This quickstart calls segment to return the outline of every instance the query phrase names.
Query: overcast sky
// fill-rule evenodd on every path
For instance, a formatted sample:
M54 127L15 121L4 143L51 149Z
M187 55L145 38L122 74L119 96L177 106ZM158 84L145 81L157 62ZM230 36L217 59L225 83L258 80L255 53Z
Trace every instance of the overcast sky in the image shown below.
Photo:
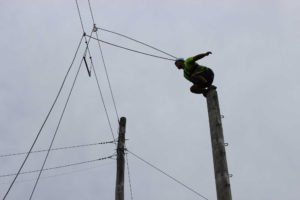
M208 51L214 53L198 62L213 69L222 113L225 141L230 145L226 148L229 171L234 176L230 179L233 199L246 200L284 199L298 200L300 185L300 153L299 118L300 87L299 80L300 16L300 2L296 0L231 0L223 1L209 0L151 0L91 0L97 26L116 31L143 41L179 57L187 57ZM170 174L211 200L216 198L214 173L206 101L203 96L189 93L190 84L172 62L137 54L103 44L103 51L119 115L127 117L127 145L128 149ZM82 33L75 0L43 0L0 0L0 56L1 60L0 83L0 154L28 151L52 104L73 57ZM94 76L89 78L83 65L54 143L58 147L113 140ZM116 161L111 159L88 164L44 172L32 199L108 199L114 199ZM202 199L129 154L130 172L134 199L144 200L157 199ZM115 145L108 144L90 147L51 152L45 168L104 157L115 153ZM84 50L82 46L61 95L34 149L48 148L61 112ZM114 133L117 134L118 125L97 43L92 40L90 47ZM7 199L29 199L37 173L19 176ZM101 39L139 50L164 56L160 53L124 39L102 32L98 32ZM25 156L0 158L0 174L15 173L19 168ZM91 32L92 23L87 0L79 0L86 31ZM45 153L31 155L23 171L40 169ZM13 177L0 178L0 195L4 196ZM130 199L128 178L126 174L125 199Z

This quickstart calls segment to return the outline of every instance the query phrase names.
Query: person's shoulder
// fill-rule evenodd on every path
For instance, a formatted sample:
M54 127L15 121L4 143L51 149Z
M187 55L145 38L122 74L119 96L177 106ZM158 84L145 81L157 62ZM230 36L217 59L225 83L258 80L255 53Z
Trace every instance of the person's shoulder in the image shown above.
M194 57L190 57L184 60L186 61L184 62L189 63L194 62Z

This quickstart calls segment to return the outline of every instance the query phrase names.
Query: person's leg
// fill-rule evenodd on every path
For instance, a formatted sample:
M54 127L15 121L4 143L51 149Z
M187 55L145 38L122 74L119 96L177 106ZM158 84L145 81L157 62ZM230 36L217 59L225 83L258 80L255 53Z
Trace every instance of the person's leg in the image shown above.
M206 68L208 69L200 73L193 74L193 81L194 85L190 88L190 91L193 93L199 94L203 94L204 97L206 97L209 90L210 89L215 89L216 87L212 85L213 80L214 78L214 74L212 70L208 68Z
M202 74L202 75L207 81L205 85L206 87L210 87L212 84L214 79L214 75L213 71L209 68L207 68Z
M214 78L214 74L212 70L208 68L204 71L199 73L196 72L196 73L192 75L193 79L193 82L197 84L198 85L199 85L204 88L210 87L212 84Z
M207 82L206 78L204 77L202 73L195 73L191 76L193 77L191 78L193 83L196 85L201 86L203 88L204 88Z

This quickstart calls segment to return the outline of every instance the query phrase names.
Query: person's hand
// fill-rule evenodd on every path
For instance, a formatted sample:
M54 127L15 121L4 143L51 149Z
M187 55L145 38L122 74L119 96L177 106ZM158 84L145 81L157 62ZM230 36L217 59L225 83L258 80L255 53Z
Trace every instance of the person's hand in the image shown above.
M207 56L213 53L209 51L207 52L206 53Z

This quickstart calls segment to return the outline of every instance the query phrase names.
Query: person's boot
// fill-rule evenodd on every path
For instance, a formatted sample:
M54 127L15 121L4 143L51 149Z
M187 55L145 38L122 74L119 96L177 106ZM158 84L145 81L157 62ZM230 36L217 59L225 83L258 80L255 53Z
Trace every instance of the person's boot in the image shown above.
M202 93L204 97L208 97L207 96L209 90L210 89L206 88L202 90L204 91Z
M209 91L211 89L216 89L217 87L213 85L212 85L208 87Z
M211 90L218 88L217 87L213 85L209 86L208 88L204 89L203 93L202 91L204 97L207 97L208 91Z
M194 84L195 85L191 86L190 91L193 93L197 94L201 94L206 91L205 90L205 89L199 86Z

